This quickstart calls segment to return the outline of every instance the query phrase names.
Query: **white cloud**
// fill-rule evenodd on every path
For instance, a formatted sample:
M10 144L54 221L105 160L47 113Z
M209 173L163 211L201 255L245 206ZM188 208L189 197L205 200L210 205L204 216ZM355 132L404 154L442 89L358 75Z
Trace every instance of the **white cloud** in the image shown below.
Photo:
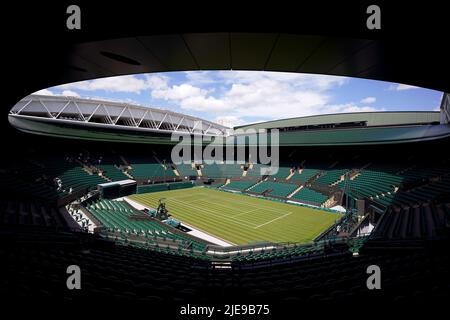
M67 90L62 91L61 93L57 93L48 89L43 89L33 93L34 94L38 95L57 96L67 96L78 97L81 96L77 93L73 91Z
M252 83L260 81L264 79L274 81L278 83L284 83L294 87L312 90L321 91L327 90L333 87L340 86L346 83L349 79L345 77L313 74L288 73L276 72L265 72L243 71L235 71L231 72L227 71L223 71L218 73L225 83L231 84L248 83Z
M56 87L57 89L70 90L95 91L118 92L136 93L138 94L145 90L161 88L167 85L167 79L162 76L147 76L143 78L140 78L134 75L125 75L127 76L122 76L103 78L92 80L78 82L66 84Z
M160 75L146 75L145 79L147 84L150 89L160 89L167 88L169 79L168 78L168 77Z
M152 97L157 99L172 100L181 101L188 98L193 97L200 96L204 96L208 93L206 90L193 86L189 84L183 84L179 85L176 85L172 87L162 87L158 89L152 91Z
M81 96L76 92L69 90L65 90L63 91L62 91L61 95L64 96L79 97Z
M202 84L212 84L217 82L217 81L214 76L214 74L210 71L188 71L190 72L185 72L185 75L188 80L189 83L193 83L197 85Z
M37 91L31 94L42 95L56 95L53 92L47 89L44 89Z
M323 109L324 113L343 113L364 112L376 112L383 111L386 109L382 108L376 108L367 106L363 106L361 107L351 103L346 104L330 105L324 107Z
M166 86L152 91L152 99L163 99L177 105L186 112L192 111L206 113L212 115L211 119L222 122L226 125L237 125L246 123L245 118L259 119L257 121L295 117L326 113L369 111L374 111L378 109L351 105L332 105L327 90L343 85L348 78L318 75L287 73L236 71L234 72L219 72L214 75L208 72L195 72L195 75L187 74L189 82L181 85ZM214 82L224 83L228 86L219 89L220 94L213 94L211 90L205 89L205 84Z
M415 86L403 84L393 84L389 86L388 90L395 91L401 91L415 89L420 88Z
M216 123L229 127L233 127L245 124L246 122L238 117L237 116L229 115L227 116L219 116L212 120L213 121Z
M333 100L333 90L348 83L349 78L333 76L291 73L243 71L197 71L182 73L187 81L174 83L169 83L177 78L159 74L133 75L105 78L62 85L51 89L64 95L78 96L82 93L87 91L96 96L107 96L111 92L139 94L143 92L148 93L153 100L152 107L160 101L167 101L166 105L177 107L184 113L196 115L206 119L220 122L228 126L233 126L256 121L261 121L328 113L371 111L378 111L382 110L365 105L376 101L376 97L366 97L359 102L364 106L359 106L352 102L337 105ZM47 94L56 94L48 90Z
M374 97L367 97L363 99L360 102L364 104L371 104L375 102L376 102L376 98Z
M90 96L86 97L84 95L82 98L86 99L97 100L102 100L114 102L125 103L137 105L141 105L138 101L128 98L122 99L118 98L114 98L106 96ZM64 90L58 93L59 92L54 92L47 89L43 89L33 93L32 94L44 95L55 96L78 97L81 97L79 93L69 90ZM157 108L159 107L156 107L152 106L152 107Z

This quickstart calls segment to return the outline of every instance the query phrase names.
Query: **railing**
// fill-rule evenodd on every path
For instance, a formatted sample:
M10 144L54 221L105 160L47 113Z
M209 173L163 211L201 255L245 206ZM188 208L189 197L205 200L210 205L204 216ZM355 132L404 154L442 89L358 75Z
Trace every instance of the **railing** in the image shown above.
M283 253L292 251L292 257L301 257L301 254L295 254L293 250L305 249L305 252L313 253L314 252L318 254L323 253L326 248L336 248L340 246L339 250L343 250L342 245L349 243L349 239L360 239L361 235L355 238L339 237L334 237L315 242L305 243L286 242L280 243L274 243L268 242L228 247L221 247L212 245L206 246L205 250L200 250L186 247L182 241L155 237L149 238L130 232L124 232L110 231L105 228L100 228L97 233L103 237L117 242L119 240L123 243L132 245L134 243L151 250L157 250L162 249L169 250L175 254L188 255L192 257L196 257L213 261L232 261L237 257L250 257L256 254L263 254L269 252L273 254L279 253L281 258Z

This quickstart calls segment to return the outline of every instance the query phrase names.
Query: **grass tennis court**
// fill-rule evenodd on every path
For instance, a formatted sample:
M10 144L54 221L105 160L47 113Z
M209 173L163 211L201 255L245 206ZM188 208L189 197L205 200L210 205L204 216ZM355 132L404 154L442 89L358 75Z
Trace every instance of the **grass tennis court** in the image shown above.
M213 236L220 238L228 242L239 245L261 241L282 242L309 242L334 223L342 215L324 211L257 198L200 187L195 188L131 195L129 198L146 206L156 208L159 198L165 198L166 206L172 216L176 219Z

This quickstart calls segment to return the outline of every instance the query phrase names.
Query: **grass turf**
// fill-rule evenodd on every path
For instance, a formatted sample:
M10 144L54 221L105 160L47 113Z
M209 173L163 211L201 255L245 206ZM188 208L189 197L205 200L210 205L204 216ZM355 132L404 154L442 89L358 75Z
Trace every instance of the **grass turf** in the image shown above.
M262 241L281 242L309 242L334 223L341 215L320 210L282 203L205 188L191 188L171 191L165 191L152 193L131 195L129 198L148 207L156 208L159 198L165 198L166 207L171 215L175 218L202 231L236 245L240 245Z

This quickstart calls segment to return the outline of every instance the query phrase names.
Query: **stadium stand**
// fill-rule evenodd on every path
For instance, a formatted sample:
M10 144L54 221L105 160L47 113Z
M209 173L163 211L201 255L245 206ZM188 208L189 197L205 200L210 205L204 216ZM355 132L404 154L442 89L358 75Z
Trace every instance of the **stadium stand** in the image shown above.
M26 201L15 201L8 199L0 199L0 225L10 225L33 226L49 227L63 229L67 229L67 224L56 207L46 204L42 204Z
M132 166L130 173L134 178L142 178L140 179L150 178L163 177L164 175L167 177L173 175L173 171L171 174L171 170L165 170L163 166L157 163L147 163L143 164L141 163L139 164L133 163Z
M83 171L81 167L73 167L71 168L67 168L59 177L62 182L62 186L66 191L68 187L69 188L73 188L74 191L91 188L98 184L106 182L104 179L94 174L90 175Z
M334 169L324 170L324 174L314 181L317 183L325 185L331 185L339 181L344 174L350 170L348 169L342 169L332 168Z
M383 171L379 168L372 168L366 169L360 171L358 175L353 179L341 181L336 186L343 187L345 183L348 183L350 190L351 190L365 197L369 197L374 196L378 194L384 194L390 192L392 192L396 189L394 188L399 186L403 179L397 175L391 173L387 171Z
M294 176L292 176L291 180L299 181L302 183L306 182L310 179L315 175L319 173L320 171L319 169L305 168L297 170Z
M429 202L443 195L448 195L449 190L450 186L450 176L445 176L436 181L428 183L410 190L404 191L400 189L397 193L392 193L377 197L373 198L374 201L381 204L385 207L389 207L391 205L401 206L416 205L423 203Z
M166 166L149 157L126 156L126 161L131 165L130 175L137 179L149 179L166 177L167 178L171 178L176 177L171 167L167 163Z
M291 170L293 170L294 165L284 164L280 164L280 165L277 172L276 173L270 172L270 176L271 178L275 178L278 180L286 180L291 174Z
M346 183L337 181L347 172L352 178L346 181L348 185L347 192L356 199L363 198L374 203L383 204L387 214L381 221L389 221L389 216L398 210L408 212L415 209L416 205L426 210L428 204L433 209L435 204L443 213L442 197L448 194L450 183L448 165L429 163L419 159L404 165L399 162L388 165L376 158L368 160L361 159L349 161L345 156L344 161L329 159L325 161L310 159L306 161L309 167L304 169L300 175L297 170L292 177L293 182L303 182L293 177L303 176L304 181L318 173L324 174L311 183L328 187L336 183L335 187L344 190ZM74 193L78 189L83 192L94 189L97 184L108 181L97 175L91 164L97 169L105 171L105 177L110 169L126 177L116 166L121 159L107 156L108 151L99 150L95 156L90 155L91 160L86 160L88 152L83 151L83 156L66 156L43 157L37 156L26 157L26 160L14 164L22 170L9 169L1 172L2 188L13 190L51 201L66 196L70 187ZM252 177L251 172L255 173L263 165L255 164L247 171L248 177L242 177L242 165L232 164L215 164L210 168L208 164L203 172L215 172L222 177L229 174L233 180L223 188L234 190L251 192L284 199L296 189L300 184L282 183L284 175L290 173L290 164L286 163L282 165L278 174L274 176L268 176L268 180L257 183L256 177L260 177L259 173ZM305 185L289 199L304 203L320 206L328 199L325 195ZM163 167L156 160L150 161L153 156L134 157L125 152L124 157L130 165L155 166L159 169L158 174L162 174ZM138 193L172 190L182 186L176 183L158 184L138 186ZM418 237L431 235L431 239L438 234L438 229L444 226L443 222L425 225L432 231L427 233L415 233ZM411 214L406 214L403 218L395 221L403 228L404 223L409 224ZM62 180L62 188L58 188L52 180L57 177ZM397 233L381 233L396 239ZM94 161L103 154L101 164ZM196 172L188 164L187 171ZM288 163L302 163L299 159ZM165 158L166 154L162 152L159 158ZM206 180L209 176L204 176L200 182ZM123 169L128 164L122 161ZM329 169L331 163L336 163ZM127 230L133 230L130 226Z
M287 183L283 183L267 181L262 181L262 182L249 189L250 192L260 194L264 194L272 196L285 197L287 196L297 188L298 188L298 185Z
M224 177L241 177L243 173L243 171L241 167L243 166L243 164L237 163L227 163L222 164L221 167Z
M102 164L104 165L96 165L96 167L102 171L102 175L105 176L113 181L118 181L128 179L130 178L127 176L120 170L114 165L106 164Z
M180 176L183 177L198 176L196 171L192 166L192 164L188 163L190 164L178 164L175 166Z
M242 177L242 170L241 168L242 164L236 163L212 163L210 164L203 164L201 168L202 176L212 178L216 178L237 177Z
M253 163L252 165L251 163L246 171L246 176L253 177L261 177L266 172L269 167L269 166L256 163ZM261 168L263 172L262 174L261 172ZM250 167L251 165L251 169Z
M156 301L179 301L191 299L193 295L202 297L203 301L221 301L225 298L267 299L297 301L381 301L419 297L423 300L445 297L448 289L442 279L448 278L449 260L441 238L448 234L450 206L447 198L449 187L449 170L443 165L428 163L420 158L411 160L406 166L395 160L391 166L385 166L383 159L370 159L371 165L364 167L369 161L340 162L330 169L311 158L307 160L308 169L326 173L311 183L327 187L336 182L348 171L355 176L347 191L374 203L386 202L385 213L354 259L349 244L339 242L343 229L334 233L321 244L281 244L275 249L252 250L232 255L211 254L209 245L167 225L150 220L129 219L133 215L142 215L121 201L97 200L88 202L86 211L101 225L96 235L90 235L68 230L55 206L30 199L16 200L20 196L31 194L44 198L51 202L66 194L66 185L85 191L107 181L91 171L84 162L55 156L50 160L36 156L27 156L27 165L15 164L22 170L14 170L14 165L6 164L1 174L3 191L14 190L16 197L0 201L0 227L9 227L8 232L0 232L2 239L20 237L20 242L1 240L0 245L1 255L8 263L2 266L13 277L7 280L1 279L0 291L12 295L59 296L70 300L77 299L73 292L60 289L60 284L66 281L65 269L68 263L83 265L83 297L110 297ZM383 295L374 296L365 287L367 275L364 271L368 264L383 264ZM283 200L301 184L286 183L278 176L276 181L271 177L257 185L270 196L279 195ZM305 185L290 200L321 206L327 197ZM258 181L259 174L243 178L236 174L224 189L244 191ZM153 191L144 188L176 189L178 184L165 183L140 186L142 192ZM59 176L64 187L59 191L52 180ZM117 165L105 157L101 165ZM333 186L345 190L344 183ZM65 233L55 233L54 229L64 229ZM123 157L133 159L126 151ZM352 228L343 230L351 234ZM401 285L402 291L395 290Z
M384 214L380 223L376 229L373 237L380 237L389 239L422 238L434 238L442 229L450 227L450 204L424 204L411 207L397 208L391 208Z
M71 158L56 157L53 159L34 159L30 162L22 164L20 171L13 170L7 170L2 176L3 182L2 187L9 186L7 192L15 190L18 192L32 196L45 201L53 201L71 194L85 192L96 187L97 184L108 182L105 178L100 177L98 174L86 171L79 163Z
M403 170L400 174L403 178L405 183L407 182L420 180L422 179L426 179L430 177L435 177L444 176L450 174L450 170L448 164L443 165L443 164L438 165L422 164L418 164L420 165L415 165L409 168L409 170Z
M223 188L237 190L243 191L249 188L256 183L256 181L248 180L246 181L232 181L223 187Z
M220 165L215 163L211 163L213 164L203 164L205 165L201 166L201 170L202 176L204 176L214 178L223 177L223 172Z
M172 183L158 183L146 185L141 185L137 187L137 193L146 193L162 191L179 189L186 188L190 188L194 185L190 182L174 182Z
M310 204L317 205L315 206L320 206L326 201L328 197L307 187L303 187L291 197L291 199L296 200Z
M23 196L27 196L32 198L41 200L47 202L55 202L58 198L63 197L67 194L61 190L56 190L55 185L52 185L43 181L38 181L34 180L30 181L21 175L9 174L1 173L1 184L0 188L4 194L15 192Z
M178 240L183 244L187 242L192 243L193 248L200 250L204 249L204 245L186 236L182 236L171 231L172 229L132 208L125 201L112 201L104 199L100 199L87 204L85 208L92 214L94 218L110 231L114 231L138 234L143 234L147 237Z
M326 301L361 303L369 300L376 303L393 301L397 303L418 300L424 302L444 302L447 297L448 283L442 279L448 279L449 257L443 249L445 244L437 244L425 251L420 243L395 243L383 241L368 241L356 260L349 252L336 253L325 248L327 255L309 255L309 259L292 260L288 263L259 265L254 261L234 261L232 269L227 270L210 268L210 262L166 253L162 248L161 252L145 250L127 245L114 245L100 240L93 236L78 234L47 233L40 230L20 234L21 245L13 245L19 233L3 234L0 243L1 254L8 263L2 266L10 278L1 277L0 289L3 296L57 297L69 301L85 299L125 299L131 301L146 301L156 303L182 301L192 301L192 297L201 297L203 302L240 301L245 297L246 301L260 301L267 298L271 301L322 302ZM67 263L83 266L83 296L76 290L61 290L61 284L66 282ZM383 291L381 295L366 287L367 274L361 271L374 264L384 266Z
M287 246L280 250L275 248L266 250L262 250L255 252L251 251L246 254L241 254L236 256L231 259L235 262L240 262L240 263L261 261L268 260L282 260L289 259L293 257L309 257L316 255L322 255L324 251L324 247L323 243L315 243L312 245L306 245L296 246L298 245L291 246Z

